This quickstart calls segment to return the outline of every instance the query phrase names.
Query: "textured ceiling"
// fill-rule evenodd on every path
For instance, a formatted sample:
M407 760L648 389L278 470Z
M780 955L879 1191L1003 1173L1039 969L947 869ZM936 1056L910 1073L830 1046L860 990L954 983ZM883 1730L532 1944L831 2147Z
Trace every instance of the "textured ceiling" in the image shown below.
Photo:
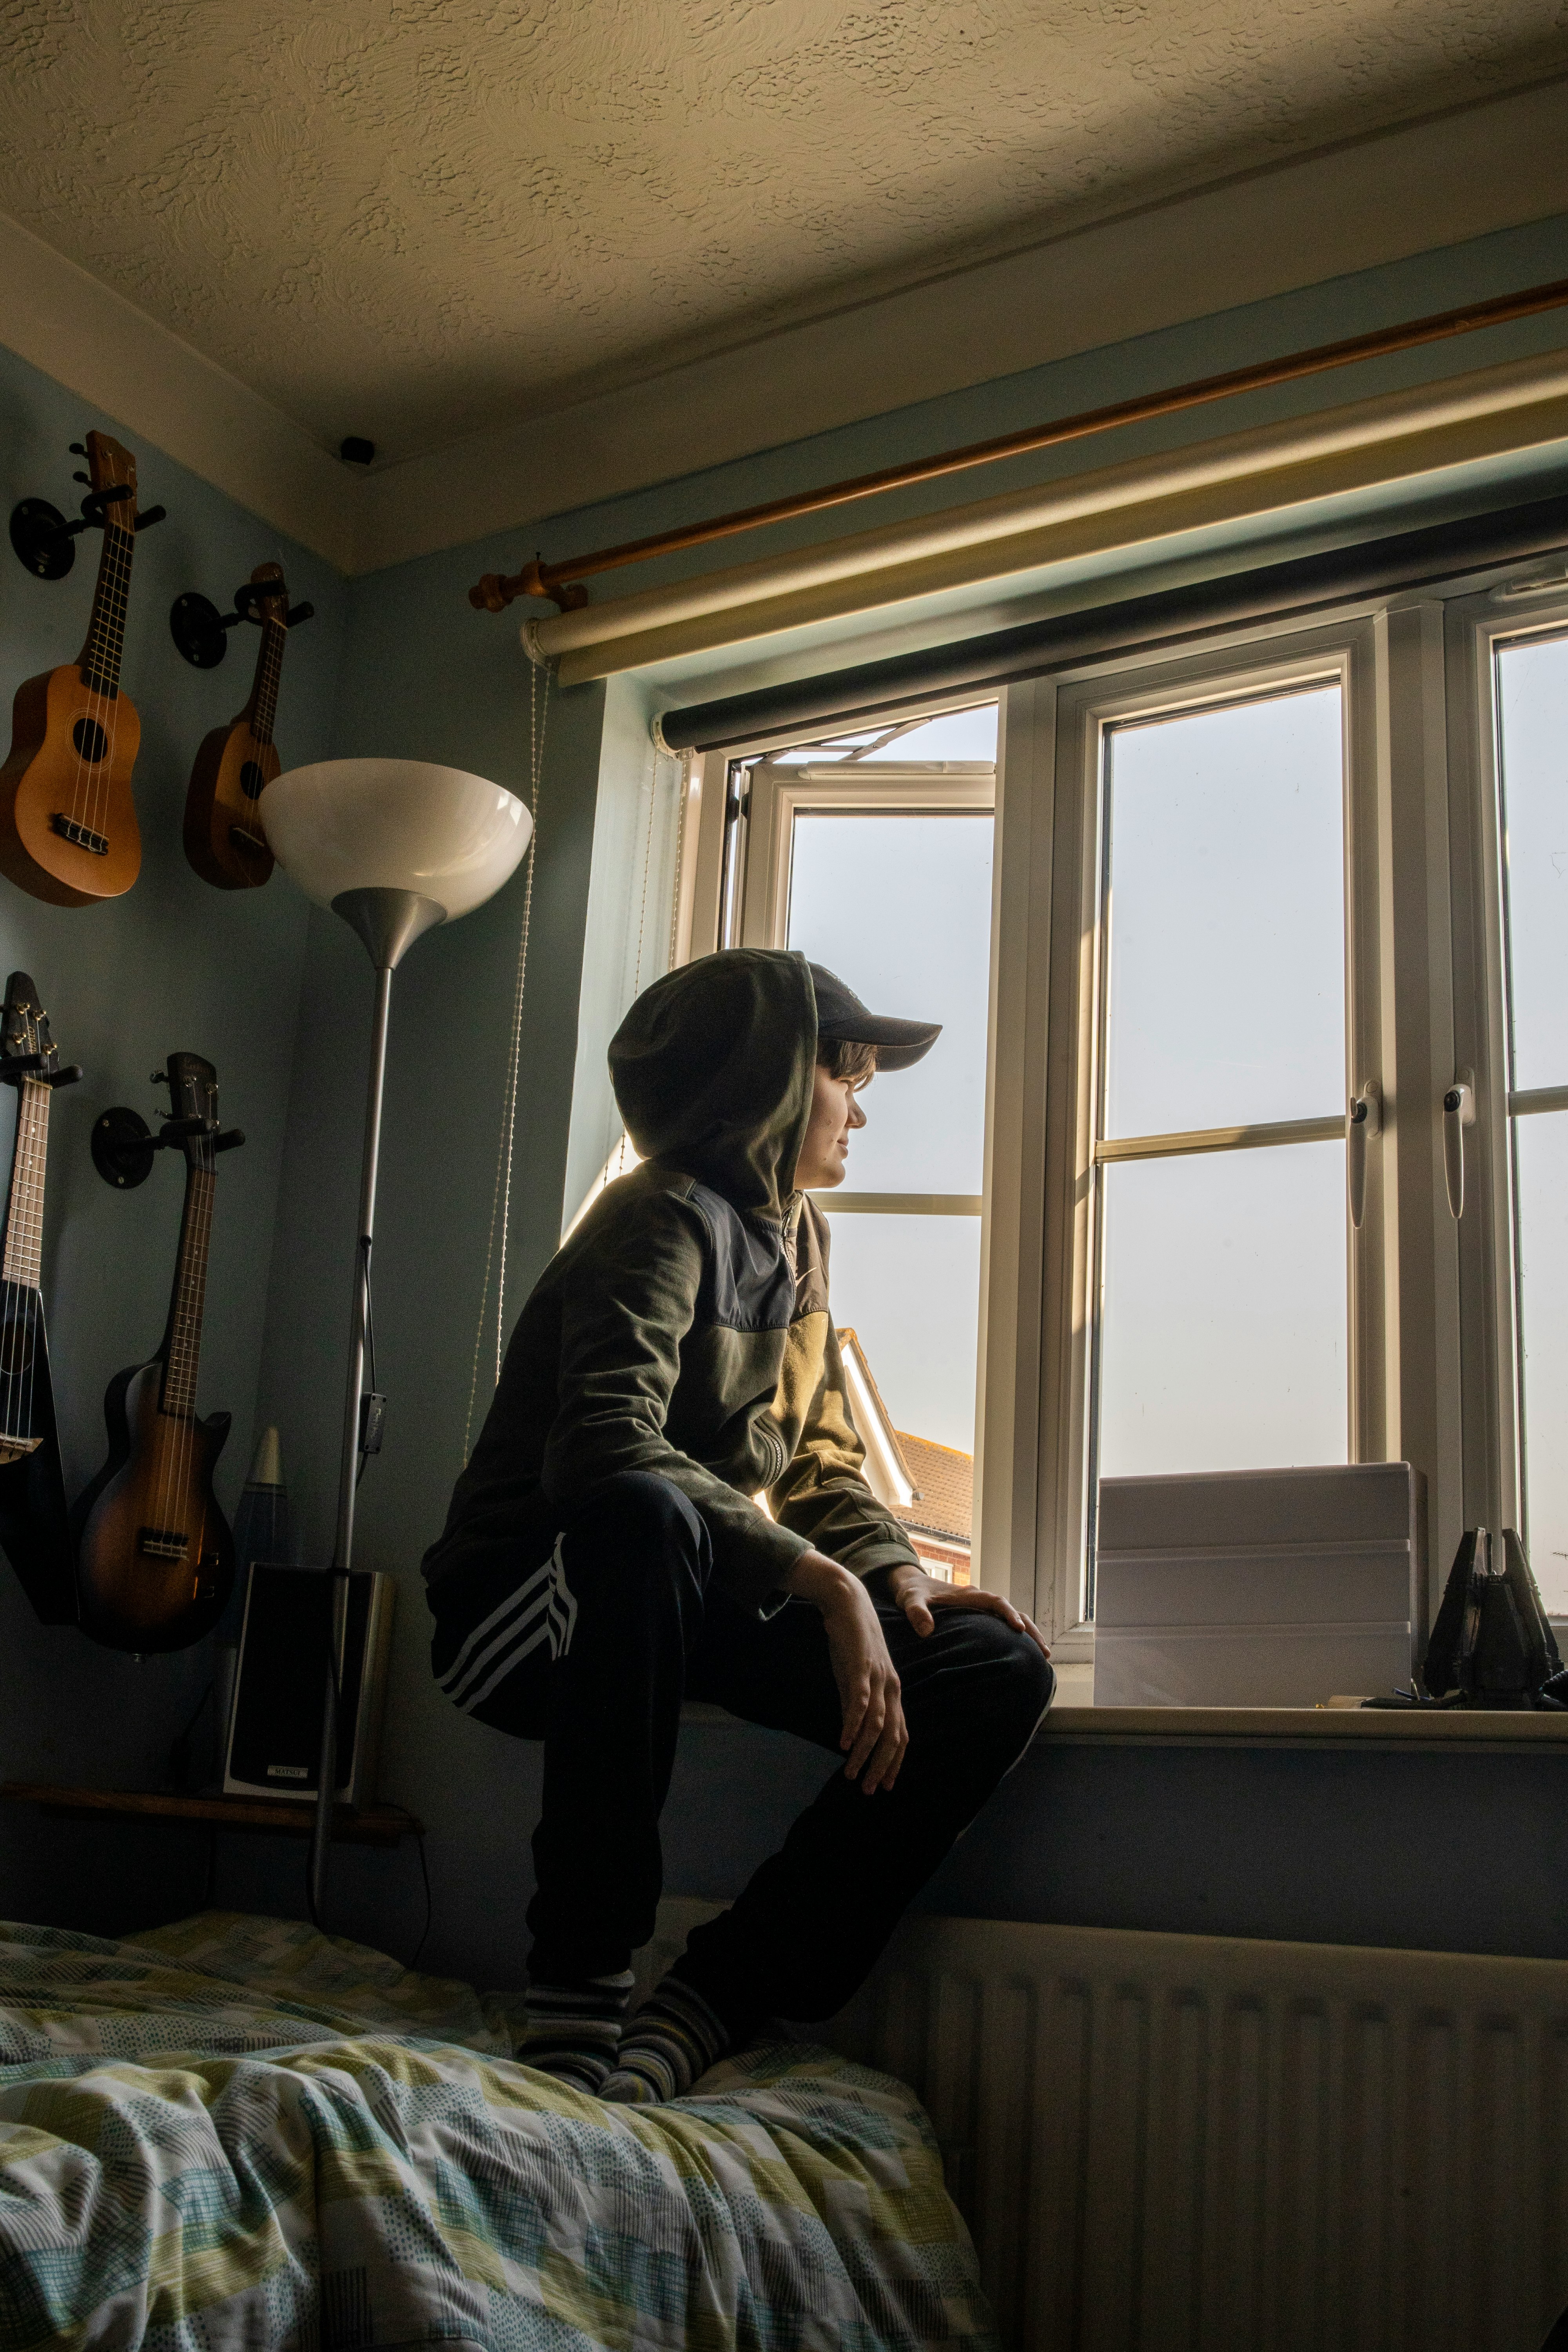
M0 0L0 206L293 415L328 446L354 431L397 457L578 395L1088 217L1538 78L1568 66L1565 0L277 0L266 16L236 0Z

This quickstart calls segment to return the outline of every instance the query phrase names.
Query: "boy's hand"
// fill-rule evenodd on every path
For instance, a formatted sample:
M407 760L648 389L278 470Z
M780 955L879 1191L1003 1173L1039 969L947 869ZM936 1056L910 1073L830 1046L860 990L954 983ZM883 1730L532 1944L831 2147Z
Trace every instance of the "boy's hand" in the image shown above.
M1036 1624L1002 1596L975 1588L951 1585L932 1579L922 1570L909 1564L887 1571L888 1596L904 1613L916 1633L926 1638L934 1631L933 1611L940 1608L976 1611L998 1616L1010 1626L1027 1634L1047 1659L1051 1653Z
M820 1552L807 1551L783 1580L786 1589L821 1612L843 1712L842 1748L848 1751L845 1775L852 1780L863 1772L861 1789L867 1796L893 1787L909 1741L902 1712L900 1684L873 1602L861 1580Z

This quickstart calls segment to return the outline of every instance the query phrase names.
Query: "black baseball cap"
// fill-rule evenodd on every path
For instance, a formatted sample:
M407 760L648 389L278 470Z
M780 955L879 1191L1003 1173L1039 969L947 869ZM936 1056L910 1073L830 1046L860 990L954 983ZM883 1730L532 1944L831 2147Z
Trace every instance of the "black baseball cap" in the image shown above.
M942 1024L874 1014L844 982L817 963L808 962L816 1003L818 1037L830 1042L867 1043L877 1046L879 1070L900 1070L918 1062L940 1035Z

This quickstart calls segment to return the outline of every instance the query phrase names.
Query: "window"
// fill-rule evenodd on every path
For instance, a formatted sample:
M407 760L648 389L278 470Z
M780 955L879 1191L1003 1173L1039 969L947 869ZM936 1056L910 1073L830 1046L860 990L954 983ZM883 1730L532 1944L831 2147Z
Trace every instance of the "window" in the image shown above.
M1550 1608L1568 1608L1568 572L1551 572L1523 563L1300 622L1261 622L1176 652L1103 657L1008 687L1001 698L994 777L977 709L717 764L734 821L721 828L711 788L695 863L693 952L725 938L803 946L870 996L931 1011L963 1051L873 1098L874 1118L835 1207L835 1304L866 1328L866 1362L898 1428L973 1451L982 1571L1048 1625L1061 1665L1093 1661L1095 1496L1102 1475L1408 1459L1425 1476L1434 1601L1465 1527L1520 1528ZM987 900L990 973L983 1118L979 1094Z
M831 1289L839 1328L854 1332L850 1379L859 1386L856 1417L887 1424L872 1457L889 1463L889 1496L936 1572L968 1580L980 1313L996 707L995 703L789 749L731 772L722 943L787 946L834 970L874 1009L942 1023L942 1038L914 1068L876 1080L863 1099L868 1124L854 1139L846 1186L820 1197L832 1232Z
M1538 1580L1550 1609L1568 1610L1568 634L1498 644L1494 650L1498 788L1500 797L1510 1191L1513 1228L1516 1375L1519 1410L1520 1519Z
M1338 679L1202 709L1120 720L1104 730L1101 766L1095 1267L1089 1409L1088 1580L1092 1615L1094 1496L1099 1476L1345 1461L1349 1441L1345 1136L1343 695Z

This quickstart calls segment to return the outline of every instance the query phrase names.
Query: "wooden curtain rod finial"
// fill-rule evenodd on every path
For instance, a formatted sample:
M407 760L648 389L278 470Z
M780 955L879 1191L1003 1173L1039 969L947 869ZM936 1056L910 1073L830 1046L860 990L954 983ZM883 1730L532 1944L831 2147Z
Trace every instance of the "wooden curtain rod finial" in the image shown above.
M513 576L487 573L468 593L469 603L475 610L500 614L520 596L527 596L553 602L562 613L580 608L587 603L587 592L582 585L553 580L550 570L536 559Z

